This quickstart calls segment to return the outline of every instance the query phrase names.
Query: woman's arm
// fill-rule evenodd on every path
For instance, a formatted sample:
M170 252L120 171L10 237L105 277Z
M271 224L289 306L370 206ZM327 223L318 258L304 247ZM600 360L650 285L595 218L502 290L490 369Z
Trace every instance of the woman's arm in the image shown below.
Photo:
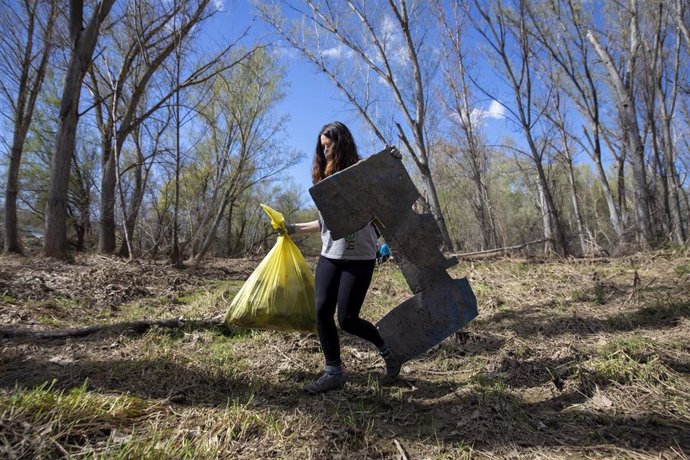
M302 223L298 223L294 224L295 226L295 233L312 233L320 231L320 225L319 220L314 220L314 221Z
M288 233L292 234L297 233L312 233L320 231L320 225L319 220L315 220L310 222L290 224L291 223L285 224L288 229Z

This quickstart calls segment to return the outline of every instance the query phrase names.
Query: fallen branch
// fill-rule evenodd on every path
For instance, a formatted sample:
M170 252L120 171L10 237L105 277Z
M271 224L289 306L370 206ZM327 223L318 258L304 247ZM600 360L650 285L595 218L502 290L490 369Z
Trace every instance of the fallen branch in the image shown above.
M101 332L115 333L119 333L130 330L137 333L142 333L153 327L168 328L180 328L186 326L191 326L195 328L207 328L224 325L223 315L195 320L186 320L182 318L163 319L155 320L138 320L102 325L97 325L80 328L74 328L47 330L38 330L26 328L0 328L0 338L17 338L50 339L79 338Z
M407 453L401 443L396 439L393 439L394 443L400 455L399 459L402 460L409 460Z
M459 257L464 257L480 255L484 255L502 252L506 252L516 250L518 250L531 245L542 243L549 241L549 239L542 239L513 246L486 250L466 253L450 254L450 256Z

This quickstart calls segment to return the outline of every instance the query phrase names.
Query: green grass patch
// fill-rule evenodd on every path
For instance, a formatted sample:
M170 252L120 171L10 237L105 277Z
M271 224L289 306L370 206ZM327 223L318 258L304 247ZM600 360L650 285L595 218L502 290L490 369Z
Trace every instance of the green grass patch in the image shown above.
M225 311L234 297L241 287L244 281L236 280L213 280L208 286L191 291L173 300L162 297L140 299L119 307L120 317L124 320L130 320L151 317L159 318L169 316L174 312L174 316L182 316L186 318L193 318L204 317L219 310Z
M637 382L643 382L649 384L654 384L658 381L665 381L669 380L669 374L668 369L664 366L655 358L647 362L642 363L621 352L604 358L598 358L591 361L591 365L594 372L594 378L597 383L604 384L614 382L622 384L631 384Z
M654 345L651 339L637 335L632 336L618 337L605 345L596 352L601 357L605 357L617 354L622 353L639 360L643 357L648 356L654 349Z
M193 432L189 432L184 435L173 436L163 431L150 433L134 433L123 440L111 439L103 451L93 457L97 459L115 459L120 460L133 459L164 460L171 458L180 459L217 458L222 450L195 441Z
M654 345L650 339L637 336L629 336L616 339L599 348L594 357L585 363L585 367L591 374L591 378L598 384L608 384L612 383L624 384L643 383L648 385L655 386L662 382L670 382L676 380L675 374L662 363L654 349Z
M65 456L70 451L78 451L98 440L107 438L114 428L131 425L151 414L151 405L139 398L127 395L108 395L89 391L87 381L81 387L68 390L57 390L54 381L32 389L16 388L7 395L0 395L0 419L3 423L4 452L10 454L10 458L53 458Z
M690 317L690 301L685 300L672 302L662 301L658 301L650 305L646 305L633 312L625 312L608 317L608 322L611 327L625 330L640 327L659 328L675 325L679 318L683 317L687 318Z
M12 419L19 418L34 424L40 424L52 421L61 426L78 426L103 423L112 424L119 424L134 420L146 414L149 407L142 399L127 395L120 395L114 396L95 393L88 390L88 381L80 387L69 390L56 390L54 381L32 389L25 389L17 388L8 395L0 397L0 407L2 411L2 417Z
M237 399L229 403L223 412L209 410L205 417L182 417L177 425L156 424L152 421L138 427L137 431L123 439L111 439L104 452L95 458L122 459L140 458L153 459L189 459L226 457L234 450L242 451L246 445L260 445L267 446L274 443L288 441L291 435L288 425L272 411L257 411L250 398L244 403L240 403ZM258 450L257 455L264 451Z
M409 287L405 278L402 272L399 268L395 267L395 269L382 270L378 273L382 273L380 280L387 284L392 288L396 290L405 290L409 291Z
M492 405L504 399L507 395L507 386L502 375L480 373L470 377L470 382L473 386L479 397L482 402Z
M12 296L5 293L1 293L3 294L0 294L0 304L8 304L13 305L18 303L18 300L13 297Z
M690 263L685 263L683 264L677 265L674 269L674 271L677 275L682 276L688 274L690 274Z

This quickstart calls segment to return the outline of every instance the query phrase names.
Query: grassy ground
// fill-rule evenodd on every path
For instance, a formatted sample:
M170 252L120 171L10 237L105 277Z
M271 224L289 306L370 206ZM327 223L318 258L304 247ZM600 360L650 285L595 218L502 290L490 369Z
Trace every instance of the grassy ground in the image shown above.
M456 277L468 276L478 299L480 317L430 352L403 366L402 378L392 384L379 380L383 365L371 345L341 333L344 362L351 380L343 391L312 397L302 393L302 387L320 374L322 359L317 337L295 333L236 331L221 329L153 329L143 334L101 334L74 340L7 339L0 341L0 458L8 458L406 458L686 458L690 453L690 257L686 251L665 251L620 259L549 261L507 259L466 262L450 270ZM211 261L206 266L178 271L161 266L129 264L92 256L70 265L38 259L0 258L0 326L42 329L108 323L142 318L207 317L222 313L258 260ZM377 269L362 314L374 321L411 295L402 277L392 263Z

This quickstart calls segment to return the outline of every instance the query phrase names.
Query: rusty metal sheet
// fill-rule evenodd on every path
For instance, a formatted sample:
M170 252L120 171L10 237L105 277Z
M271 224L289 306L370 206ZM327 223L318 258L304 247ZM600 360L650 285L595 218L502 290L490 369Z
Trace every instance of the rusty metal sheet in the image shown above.
M309 191L334 238L338 239L361 228L374 220L390 248L393 258L398 264L414 296L396 307L376 324L381 334L397 355L405 361L425 352L461 328L477 315L476 299L466 279L453 280L447 273L446 269L458 262L455 258L445 258L440 249L442 239L433 215L414 212L413 205L420 196L400 159L390 154L392 149L388 148L329 177L312 187Z

